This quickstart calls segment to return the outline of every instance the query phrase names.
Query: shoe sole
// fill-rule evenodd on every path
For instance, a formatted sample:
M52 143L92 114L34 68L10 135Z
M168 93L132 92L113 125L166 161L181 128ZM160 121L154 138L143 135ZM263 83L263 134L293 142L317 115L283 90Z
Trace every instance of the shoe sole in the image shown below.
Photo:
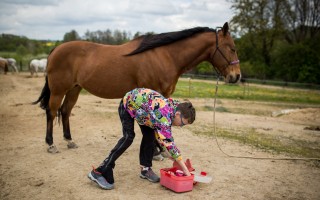
M140 178L149 180L151 182L156 183L160 181L160 179L158 180L153 180L149 178L148 177L141 174L140 173Z
M114 188L113 186L111 187L106 187L100 184L97 179L92 176L91 172L88 173L88 178L92 181L96 183L103 189L110 190Z

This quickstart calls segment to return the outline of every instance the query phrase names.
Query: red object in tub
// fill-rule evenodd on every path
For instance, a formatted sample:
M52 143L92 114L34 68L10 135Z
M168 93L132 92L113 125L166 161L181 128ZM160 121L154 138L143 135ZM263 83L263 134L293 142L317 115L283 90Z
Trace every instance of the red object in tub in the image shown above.
M168 168L160 169L160 184L165 187L179 193L181 192L185 192L190 191L193 189L193 185L194 175L188 176L176 176L175 174L178 169L175 167L171 168Z
M190 159L187 159L185 163L187 168L188 168L189 172L191 172L195 170L192 166L191 163ZM174 160L173 167L174 167L178 169L178 170L182 170L179 164L175 161Z

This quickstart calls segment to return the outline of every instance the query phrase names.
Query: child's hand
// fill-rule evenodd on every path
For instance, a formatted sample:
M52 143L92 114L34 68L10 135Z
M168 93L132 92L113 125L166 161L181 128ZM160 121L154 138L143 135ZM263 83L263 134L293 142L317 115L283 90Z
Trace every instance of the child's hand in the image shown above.
M180 161L176 161L181 168L181 169L184 173L184 175L189 176L191 176L191 174L188 169L186 165L183 160L178 160Z

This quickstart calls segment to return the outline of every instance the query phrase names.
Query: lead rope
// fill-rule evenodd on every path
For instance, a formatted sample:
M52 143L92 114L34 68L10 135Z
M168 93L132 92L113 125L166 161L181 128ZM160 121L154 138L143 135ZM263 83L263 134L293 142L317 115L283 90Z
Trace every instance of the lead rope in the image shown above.
M279 158L261 157L243 156L239 156L231 155L223 151L218 141L217 135L216 132L216 124L215 119L216 107L216 103L218 88L220 75L221 74L217 73L217 80L215 88L214 101L213 117L214 133L213 132L215 140L218 147L221 152L228 157L237 158L255 159L274 160L315 160L320 161L320 158L289 158L283 157Z

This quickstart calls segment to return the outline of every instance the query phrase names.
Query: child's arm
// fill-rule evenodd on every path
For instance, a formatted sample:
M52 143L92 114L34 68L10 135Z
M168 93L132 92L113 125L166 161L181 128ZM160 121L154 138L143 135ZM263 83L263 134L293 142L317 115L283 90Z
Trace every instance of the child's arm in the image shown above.
M185 162L181 159L181 160L176 161L180 166L182 170L186 176L191 176L191 174L188 169L186 165L185 166Z

